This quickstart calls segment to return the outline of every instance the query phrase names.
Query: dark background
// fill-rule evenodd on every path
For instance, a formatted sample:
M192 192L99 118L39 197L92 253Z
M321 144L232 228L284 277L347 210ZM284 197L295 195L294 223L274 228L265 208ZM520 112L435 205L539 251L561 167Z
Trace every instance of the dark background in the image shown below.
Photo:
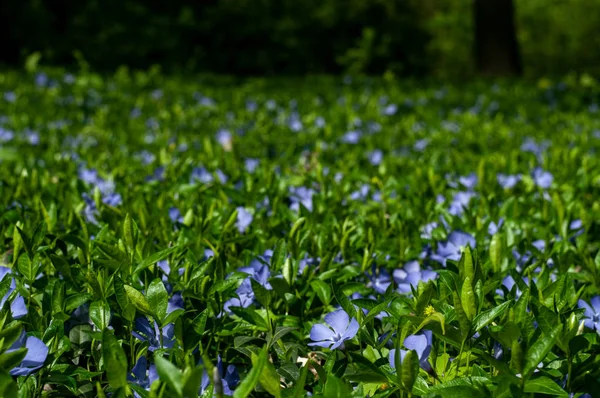
M158 64L165 72L205 72L241 75L289 75L350 73L355 74L382 74L387 72L399 76L431 76L443 78L465 78L478 74L539 76L562 75L572 72L600 74L600 0L162 0L53 0L5 0L0 3L0 65L21 67L28 54L40 52L42 64L75 67L84 63L99 71L111 71L122 65L145 69Z

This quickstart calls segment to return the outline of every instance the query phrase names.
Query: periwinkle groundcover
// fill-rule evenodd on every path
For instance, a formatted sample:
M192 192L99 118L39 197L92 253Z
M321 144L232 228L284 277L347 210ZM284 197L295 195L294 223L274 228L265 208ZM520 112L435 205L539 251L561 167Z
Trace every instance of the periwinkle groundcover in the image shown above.
M476 83L458 86L362 78L251 79L239 81L215 77L179 77L121 69L112 76L30 68L28 72L3 71L0 80L0 396L46 397L264 397L518 397L525 396L590 397L600 391L600 125L597 112L600 90L593 81L583 83L573 77L551 83Z

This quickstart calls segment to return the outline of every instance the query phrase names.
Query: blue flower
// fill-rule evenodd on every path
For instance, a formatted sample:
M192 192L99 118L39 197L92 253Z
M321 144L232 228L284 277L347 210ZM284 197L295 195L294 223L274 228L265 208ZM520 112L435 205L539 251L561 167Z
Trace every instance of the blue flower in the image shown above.
M231 364L226 367L223 362L220 355L218 357L217 366L216 366L222 387L222 391L224 396L232 396L234 391L240 380L238 372L235 366ZM199 394L200 395L207 389L211 381L207 371L205 369L202 376ZM202 361L199 362L202 364Z
M478 179L476 173L472 173L466 176L461 176L459 177L459 181L466 189L470 191L471 190L477 185Z
M372 272L369 276L371 281L367 287L372 287L376 292L380 294L384 294L392 282L391 276L387 270L383 268L379 269L373 264L372 268Z
M184 220L184 218L181 213L179 209L175 207L171 207L170 209L169 207L169 217L172 222L182 224Z
M384 108L382 113L387 116L391 116L396 114L398 110L398 106L395 104L389 104Z
M141 356L137 361L135 365L127 376L127 380L132 383L136 384L148 391L150 390L150 386L159 378L156 368L155 364L151 364L148 368L147 360L145 356ZM140 395L134 391L134 395L136 398L140 398Z
M310 337L313 342L308 344L310 346L319 346L333 350L338 348L343 349L344 342L353 338L357 334L359 327L357 320L353 317L350 321L348 314L343 310L341 309L325 315L325 321L328 326L321 324L314 324L310 333Z
M359 141L361 137L361 133L357 131L349 131L343 136L342 137L342 142L350 144L357 144Z
M313 208L313 202L312 198L315 193L313 189L300 186L300 187L289 187L291 206L290 204L290 209L294 211L299 211L301 205L305 207L308 211L312 212Z
M4 93L4 99L8 102L13 103L16 101L17 97L15 93L11 91L9 91Z
M428 358L432 348L432 332L429 330L425 330L414 335L406 337L404 341L404 346L409 350L414 350L417 354L421 368L428 372L432 370L431 366L429 363ZM392 349L389 353L389 358L390 366L395 369L396 365L395 361L396 349ZM407 351L403 350L400 350L400 360L403 361Z
M476 244L474 237L467 233L458 230L450 233L446 241L438 243L437 252L430 257L444 266L446 265L446 260L458 261L461 257L463 249L468 245L472 248L475 248Z
M497 176L497 180L500 185L505 189L510 189L514 187L521 179L521 175L520 174L512 175L506 175L498 172Z
M14 298L10 305L11 314L14 319L19 319L27 315L28 311L23 297L18 293ZM11 277L11 283L8 291L0 300L0 308L2 308L10 296L16 288L16 284L14 278ZM4 279L7 275L11 274L11 269L6 267L0 267L0 281Z
M194 184L198 181L204 184L208 184L212 182L213 182L214 178L212 174L209 172L203 167L197 167L192 170L192 172L190 178L190 184Z
M583 300L578 300L578 307L585 309L584 316L584 322L585 326L596 331L600 331L600 296L596 296L591 299L591 306Z
M583 223L581 219L577 219L570 222L569 226L569 230L571 231L575 231L575 232L571 238L571 239L575 238L579 236L585 232L585 230L583 227Z
M522 293L516 282L512 276L508 275L503 279L502 284L509 292L516 286L515 291L515 297L518 298L520 297ZM499 296L504 297L504 291L500 288L495 290L497 291L496 292ZM530 279L526 277L522 277L523 283L528 284Z
M174 324L171 323L166 325L162 328L162 340L163 344L161 347L160 340L161 333L157 324L153 321L154 327L152 327L149 321L146 317L138 317L135 321L135 329L132 333L132 335L141 341L147 341L149 345L148 349L152 352L161 348L172 348L175 343L175 335L174 337L175 329Z
M231 150L232 144L232 137L231 133L227 130L221 130L216 133L216 136L217 140L222 147L226 150Z
M492 220L488 226L488 234L491 235L495 235L502 226L504 222L504 218L501 217L497 223L493 221Z
M249 173L254 173L254 172L258 167L260 162L259 159L249 158L248 158L244 160L244 164L245 170Z
M145 181L148 182L164 181L166 169L165 166L160 166L155 168L153 172L145 178Z
M14 132L13 132L10 130L6 129L1 126L0 127L0 142L4 143L7 142L12 141L14 137Z
M476 196L476 193L469 191L462 192L457 192L453 197L452 201L450 205L449 212L451 215L458 216L463 214L464 210L466 210L468 206L471 199Z
M244 207L238 207L237 210L237 215L236 226L238 230L240 233L244 233L248 227L249 227L253 220L253 215L247 211Z
M48 354L48 348L43 341L36 337L30 336L28 338L23 330L18 340L7 350L7 353L23 347L27 348L27 352L21 363L17 366L10 370L10 375L15 376L28 376L43 366Z
M369 161L372 165L377 166L381 164L383 160L383 151L379 149L376 149L372 151L367 154Z
M424 225L421 229L421 235L420 233L421 238L426 239L431 239L432 237L433 230L434 230L440 225L436 222L431 222L429 223Z
M541 188L544 189L550 188L553 181L553 176L550 172L546 171L539 167L536 167L532 173L532 177L536 185Z
M349 197L351 200L356 201L360 200L361 201L365 201L368 197L369 192L370 188L368 184L362 184L358 190L351 193Z
M437 272L430 270L421 270L418 261L414 260L406 263L403 268L394 270L393 274L394 282L398 285L397 292L400 293L410 293L412 292L411 288L416 289L420 280L425 283L428 281L437 278Z

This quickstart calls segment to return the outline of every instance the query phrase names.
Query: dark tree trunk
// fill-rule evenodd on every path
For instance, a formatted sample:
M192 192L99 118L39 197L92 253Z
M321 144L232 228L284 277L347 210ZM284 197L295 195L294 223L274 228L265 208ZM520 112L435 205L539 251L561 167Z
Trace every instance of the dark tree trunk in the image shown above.
M520 75L522 71L521 63L514 19L514 9L513 0L474 0L475 56L478 71L483 74L497 76Z

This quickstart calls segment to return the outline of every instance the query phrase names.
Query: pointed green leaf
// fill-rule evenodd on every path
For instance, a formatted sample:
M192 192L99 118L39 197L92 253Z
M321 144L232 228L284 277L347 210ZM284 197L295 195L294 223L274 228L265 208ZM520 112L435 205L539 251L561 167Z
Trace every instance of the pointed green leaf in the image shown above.
M160 278L155 278L150 284L147 290L146 294L150 308L159 326L162 326L163 321L166 316L168 304L168 294L164 285Z

